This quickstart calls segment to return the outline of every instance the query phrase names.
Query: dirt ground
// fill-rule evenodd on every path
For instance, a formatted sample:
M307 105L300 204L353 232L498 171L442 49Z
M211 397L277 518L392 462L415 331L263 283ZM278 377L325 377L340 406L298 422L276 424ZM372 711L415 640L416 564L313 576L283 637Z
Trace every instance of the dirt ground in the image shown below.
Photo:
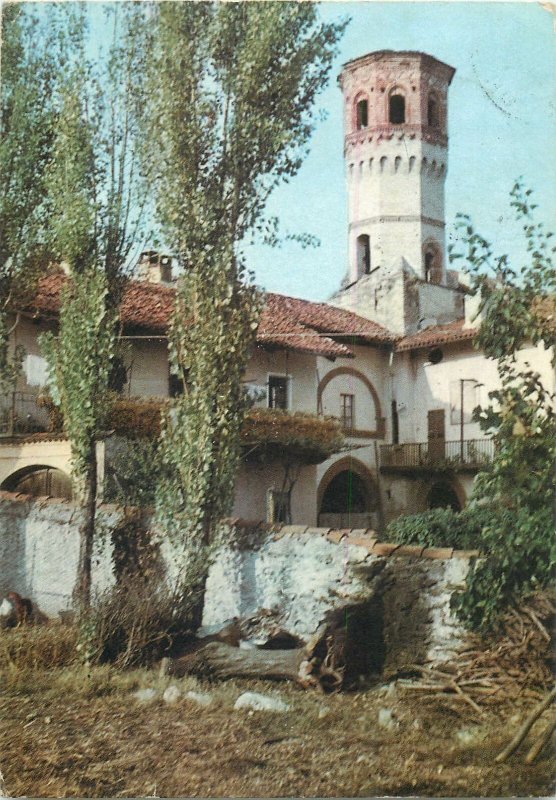
M522 764L526 746L505 764L494 765L494 758L516 730L534 701L506 702L480 716L466 704L445 696L426 697L393 684L331 697L285 684L254 682L201 683L191 678L171 681L145 670L122 675L100 667L89 673L72 669L2 675L0 706L0 766L8 793L13 796L69 797L184 796L363 796L386 795L456 796L552 796L554 787L553 758L548 752L532 767ZM291 706L286 713L234 711L233 702L246 689L281 697ZM184 692L191 689L209 691L214 701L206 708L184 698L169 706L162 701L161 692L172 681ZM137 688L156 687L157 699L142 704L132 696ZM379 709L391 709L394 725L391 730L378 725Z

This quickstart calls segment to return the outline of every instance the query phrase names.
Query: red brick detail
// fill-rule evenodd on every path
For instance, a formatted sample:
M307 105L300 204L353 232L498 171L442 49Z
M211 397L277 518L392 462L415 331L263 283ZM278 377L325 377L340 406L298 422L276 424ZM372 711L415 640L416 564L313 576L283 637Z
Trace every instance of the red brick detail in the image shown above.
M373 538L352 536L347 536L347 543L350 545L366 548L369 552L371 551L378 540Z
M402 545L396 550L396 556L402 556L418 558L422 557L423 553L426 548L422 546Z
M453 552L453 548L425 548L422 553L422 557L430 559L439 559L444 560L452 558Z
M389 543L378 542L373 545L372 550L373 555L380 556L388 557L395 553L399 549L400 545Z
M478 558L481 556L481 552L478 550L453 550L452 558Z
M330 541L336 543L340 543L343 539L347 538L347 534L343 531L335 530L331 530L326 534L326 538Z

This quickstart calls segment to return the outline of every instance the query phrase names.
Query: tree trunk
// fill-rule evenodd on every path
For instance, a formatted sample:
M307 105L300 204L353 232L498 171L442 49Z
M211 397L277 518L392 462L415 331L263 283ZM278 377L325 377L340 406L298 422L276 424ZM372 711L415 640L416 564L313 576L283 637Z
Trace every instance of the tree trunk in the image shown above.
M87 473L83 481L82 495L80 505L83 512L83 520L79 528L80 541L77 580L74 592L74 598L79 611L90 609L91 599L91 584L92 558L95 530L97 487L97 469L96 446L94 441L89 452L88 462L89 466Z
M297 681L302 678L300 668L306 657L303 649L276 650L242 649L219 642L209 642L193 652L173 660L169 666L169 672L177 677L181 677L187 674L224 679L237 678L248 678L274 680L288 680Z

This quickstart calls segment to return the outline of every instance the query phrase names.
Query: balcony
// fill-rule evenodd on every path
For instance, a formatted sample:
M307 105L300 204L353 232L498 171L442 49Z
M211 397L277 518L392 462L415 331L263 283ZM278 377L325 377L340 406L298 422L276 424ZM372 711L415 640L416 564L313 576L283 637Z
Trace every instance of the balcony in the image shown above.
M429 442L386 445L380 446L380 469L385 471L411 473L417 471L429 472L450 470L459 471L476 471L485 467L492 459L494 451L493 441L489 439L470 439L466 440L446 441L438 440Z

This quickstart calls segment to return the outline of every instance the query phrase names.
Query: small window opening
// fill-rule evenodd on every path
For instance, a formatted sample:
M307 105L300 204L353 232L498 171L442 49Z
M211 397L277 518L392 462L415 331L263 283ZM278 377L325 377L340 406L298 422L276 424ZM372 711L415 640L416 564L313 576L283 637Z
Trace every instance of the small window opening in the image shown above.
M433 247L429 247L424 254L424 265L425 281L428 283L439 284L441 281L441 272L440 255L437 249Z
M284 376L269 375L268 390L268 407L270 408L286 410L288 406L288 379Z
M394 94L389 98L389 122L393 124L401 124L405 123L405 99L402 95Z
M291 524L292 519L291 510L291 492L287 491L277 491L272 489L268 491L267 506L267 522L272 524L276 523Z
M371 264L370 253L370 237L366 234L362 234L357 239L357 266L358 276L370 273Z
M428 125L432 127L439 127L439 112L438 105L437 101L433 98L429 98L428 103Z
M360 130L368 126L368 100L360 100L357 104L357 129Z
M112 391L118 394L123 394L125 386L128 381L128 375L126 367L122 358L118 356L114 356L110 365L110 370L108 378L108 388Z
M351 430L355 428L354 409L354 394L340 394L340 410L341 414L340 418L342 426L345 429Z
M393 400L391 404L392 426L392 444L399 444L399 418L398 414L397 401Z

